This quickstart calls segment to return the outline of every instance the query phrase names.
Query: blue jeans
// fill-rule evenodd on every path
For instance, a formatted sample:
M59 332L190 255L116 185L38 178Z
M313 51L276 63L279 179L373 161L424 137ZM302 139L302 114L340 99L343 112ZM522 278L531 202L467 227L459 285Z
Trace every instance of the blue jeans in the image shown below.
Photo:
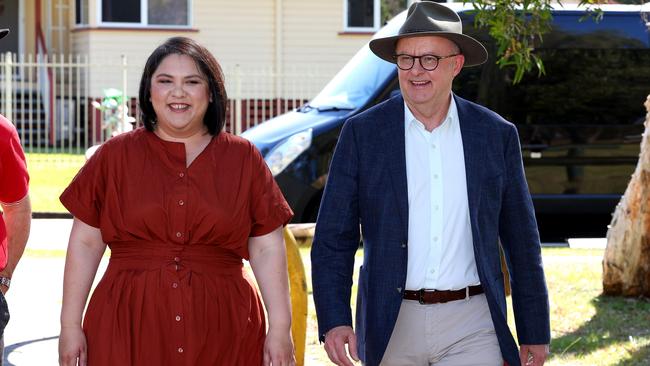
M9 320L10 316L7 303L4 295L0 291L0 366L4 365L3 364L4 356L4 330Z

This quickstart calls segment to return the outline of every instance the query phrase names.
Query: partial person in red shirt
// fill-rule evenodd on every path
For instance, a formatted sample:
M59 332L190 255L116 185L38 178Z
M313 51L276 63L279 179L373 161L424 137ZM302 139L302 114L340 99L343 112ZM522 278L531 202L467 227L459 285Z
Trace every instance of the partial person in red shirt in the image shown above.
M2 215L0 215L0 352L4 352L4 342L3 335L5 327L9 319L9 313L7 303L4 296L9 288L13 272L24 251L30 231L31 208L28 191L29 176L27 171L25 157L16 130L11 122L0 114L0 205L2 209ZM9 29L0 29L0 40L9 34ZM0 366L3 362L3 357L0 357Z

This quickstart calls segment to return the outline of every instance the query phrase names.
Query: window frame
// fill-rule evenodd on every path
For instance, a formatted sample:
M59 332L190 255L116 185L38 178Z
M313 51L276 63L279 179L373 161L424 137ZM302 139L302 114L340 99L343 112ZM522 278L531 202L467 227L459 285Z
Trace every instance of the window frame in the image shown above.
M74 18L75 23L74 23L76 27L84 27L89 25L90 21L89 0L75 0L75 9ZM78 23L77 18L79 18L79 22ZM85 14L85 19L83 18Z
M103 1L110 1L108 0L98 0L96 7L96 18L98 26L103 27L126 28L154 28L158 29L162 28L177 29L191 29L193 22L193 0L184 0L187 2L188 10L187 24L183 25L177 25L169 24L165 25L161 24L149 24L148 15L148 6L149 0L136 0L140 2L140 11L141 17L140 22L108 22L102 21L103 12L102 10Z
M381 0L373 0L373 27L364 27L350 26L348 23L348 15L349 11L348 6L348 0L343 0L343 28L344 32L375 32L379 30L381 26L380 22L381 14Z

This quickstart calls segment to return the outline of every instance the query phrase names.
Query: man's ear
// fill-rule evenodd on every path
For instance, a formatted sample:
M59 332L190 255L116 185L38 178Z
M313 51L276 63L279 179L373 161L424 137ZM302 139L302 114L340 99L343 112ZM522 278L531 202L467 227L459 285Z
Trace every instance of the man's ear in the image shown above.
M465 60L464 55L460 54L458 56L454 57L454 62L452 63L453 67L453 72L454 76L457 76L460 72L464 65Z

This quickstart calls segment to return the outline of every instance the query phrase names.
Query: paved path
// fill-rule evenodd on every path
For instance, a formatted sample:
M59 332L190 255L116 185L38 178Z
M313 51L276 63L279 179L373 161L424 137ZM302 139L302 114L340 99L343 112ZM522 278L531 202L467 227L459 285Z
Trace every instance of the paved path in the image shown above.
M34 220L27 248L32 249L25 254L13 276L11 289L7 295L11 316L10 321L5 331L5 348L4 361L6 366L58 366L58 350L59 318L61 306L64 260L64 255L72 222L68 219L51 219L49 220ZM108 261L104 259L98 272L102 274ZM45 250L56 250L57 252L45 252Z

